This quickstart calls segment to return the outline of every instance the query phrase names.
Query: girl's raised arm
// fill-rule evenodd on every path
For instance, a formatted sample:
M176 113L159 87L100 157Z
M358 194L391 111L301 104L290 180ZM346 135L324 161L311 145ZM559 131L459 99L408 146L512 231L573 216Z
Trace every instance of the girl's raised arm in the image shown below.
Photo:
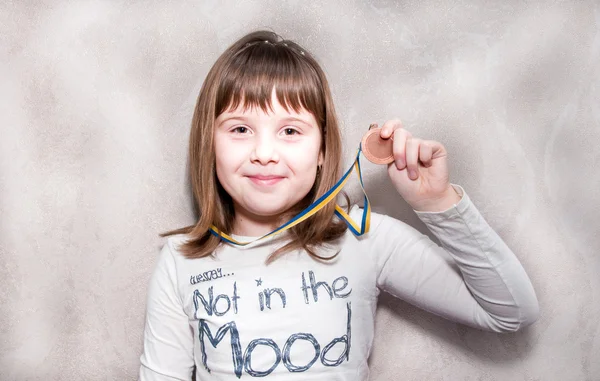
M484 219L461 186L452 184L462 195L461 201L442 212L415 212L440 241L441 247L414 228L399 220L380 214L373 214L370 236L370 252L374 259L377 271L377 286L393 295L421 308L448 319L484 330L499 332L512 332L532 323L537 319L539 312L538 301L530 280L516 256Z
M193 352L193 334L188 317L183 310L182 302L177 291L177 277L175 264L169 241L161 249L159 258L151 278L148 290L146 319L144 334L144 345L141 362L139 381L191 380L194 365Z

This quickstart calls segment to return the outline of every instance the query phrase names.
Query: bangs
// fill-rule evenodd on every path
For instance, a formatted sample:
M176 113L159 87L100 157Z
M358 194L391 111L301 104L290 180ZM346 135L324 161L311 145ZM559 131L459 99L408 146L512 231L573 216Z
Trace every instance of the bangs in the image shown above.
M268 43L260 41L245 47L232 57L230 63L224 67L225 71L217 90L215 109L215 118L226 111L233 110L242 105L243 110L259 107L266 113L273 112L272 99L272 92L275 87L276 98L286 111L290 113L290 108L297 112L304 108L313 115L322 128L325 120L325 98L321 90L322 84L308 54L280 43Z

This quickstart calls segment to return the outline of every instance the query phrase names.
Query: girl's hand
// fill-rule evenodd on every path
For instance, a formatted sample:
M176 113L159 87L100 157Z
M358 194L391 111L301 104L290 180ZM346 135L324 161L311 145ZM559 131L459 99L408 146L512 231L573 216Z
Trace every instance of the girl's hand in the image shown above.
M396 119L385 122L380 131L381 138L387 139L393 136L393 149L394 161L388 165L388 173L397 191L414 210L435 212L446 210L454 204L459 202L461 198L450 184L447 160L447 151L441 143L431 140L425 140L413 137L411 133L402 127L401 121Z

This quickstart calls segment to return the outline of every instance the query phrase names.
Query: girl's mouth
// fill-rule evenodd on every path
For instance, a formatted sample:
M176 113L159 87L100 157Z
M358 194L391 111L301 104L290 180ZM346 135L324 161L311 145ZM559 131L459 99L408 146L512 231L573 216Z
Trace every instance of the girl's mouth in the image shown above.
M274 185L284 179L284 177L276 176L265 176L257 175L255 176L248 176L249 179L254 183L258 185L265 185L269 186L270 185Z

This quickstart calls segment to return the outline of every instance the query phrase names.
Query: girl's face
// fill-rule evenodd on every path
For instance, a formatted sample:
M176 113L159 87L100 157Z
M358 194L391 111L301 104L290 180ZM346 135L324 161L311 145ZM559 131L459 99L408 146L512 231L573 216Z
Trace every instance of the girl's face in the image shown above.
M236 224L243 220L245 226L243 235L256 235L268 233L263 229L273 229L278 215L292 207L306 196L315 182L317 166L322 164L323 156L320 149L322 136L318 125L313 115L304 109L298 114L291 107L288 113L279 102L273 89L272 98L273 112L267 114L259 107L242 111L242 104L234 111L229 110L218 116L215 122L214 140L216 160L216 173L220 183L233 200L236 216Z

